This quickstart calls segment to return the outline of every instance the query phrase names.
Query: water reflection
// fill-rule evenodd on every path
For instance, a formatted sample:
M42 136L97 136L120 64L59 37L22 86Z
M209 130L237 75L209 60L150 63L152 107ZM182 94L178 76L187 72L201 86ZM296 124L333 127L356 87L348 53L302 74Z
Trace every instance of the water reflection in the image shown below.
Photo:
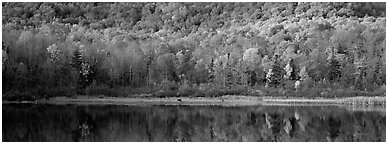
M3 104L3 118L2 141L135 141L139 142L146 141L220 141L385 141L385 112L367 111L349 111L345 108L330 106L296 106L292 107L282 106L229 107L213 106L133 106L99 105L55 105L33 104Z

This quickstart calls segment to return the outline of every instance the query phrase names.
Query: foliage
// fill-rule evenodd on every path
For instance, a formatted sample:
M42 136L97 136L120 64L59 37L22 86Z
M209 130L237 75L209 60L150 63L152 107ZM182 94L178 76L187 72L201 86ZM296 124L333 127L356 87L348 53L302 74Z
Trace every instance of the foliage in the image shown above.
M92 93L91 89L102 89L99 93L108 95L111 90L123 88L128 89L123 95L130 95L142 92L132 92L142 90L148 94L153 93L173 95L179 94L188 95L217 96L227 94L246 94L248 90L267 85L269 90L273 86L280 90L306 92L322 83L338 83L338 87L368 93L380 89L385 83L385 52L386 36L385 3L333 3L329 2L315 3L146 3L84 3L80 2L60 3L11 3L3 3L3 37L2 41L3 57L3 87L4 93L17 90L21 93L30 92L40 87L45 89L66 88L72 91L76 88L77 94ZM326 85L323 89L334 87ZM295 89L295 83L301 84ZM93 88L93 83L100 86Z
M94 84L93 84L89 86L85 89L85 94L89 96L112 96L114 97L121 96L120 92L103 85L98 86Z

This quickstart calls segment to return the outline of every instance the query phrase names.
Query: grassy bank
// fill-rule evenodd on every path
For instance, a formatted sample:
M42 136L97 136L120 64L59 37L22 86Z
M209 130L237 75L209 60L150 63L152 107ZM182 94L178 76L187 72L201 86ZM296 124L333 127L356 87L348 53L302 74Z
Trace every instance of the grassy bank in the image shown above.
M296 98L284 99L286 98L268 98L262 99L263 102L267 104L315 104L338 104L357 105L385 105L385 97L377 97L379 96L373 97L358 96L356 97L336 98L329 98L331 99L321 97L316 99Z
M100 98L107 97L130 98L158 98L181 97L203 97L210 98L219 97L227 95L240 95L258 97L268 97L285 99L292 98L304 98L308 99L323 98L350 98L360 96L368 97L379 96L385 96L385 85L373 91L361 91L348 88L322 87L316 87L300 89L296 90L291 88L279 87L278 88L261 86L243 86L239 85L226 87L219 86L211 84L191 85L167 84L165 85L155 85L151 87L133 88L128 87L112 88L105 86L98 86L92 85L83 90L77 90L74 88L57 88L45 89L41 88L23 92L17 91L10 91L2 95L3 100L10 101L33 101L41 99L47 99L55 97L74 97L78 95Z
M3 104L16 103L50 104L61 105L73 104L78 105L132 105L141 106L164 105L181 105L204 106L222 106L226 107L243 106L259 106L257 105L266 106L293 106L314 107L318 106L320 107L333 106L345 108L350 111L374 111L385 112L385 97L362 97L364 96L347 98L317 98L313 99L309 98L281 97L264 97L250 96L228 95L217 97L174 97L162 98L150 97L146 98L142 97L103 97L103 98L87 96L76 96L71 98L67 97L55 97L47 100L27 101L18 102L16 101L3 101Z

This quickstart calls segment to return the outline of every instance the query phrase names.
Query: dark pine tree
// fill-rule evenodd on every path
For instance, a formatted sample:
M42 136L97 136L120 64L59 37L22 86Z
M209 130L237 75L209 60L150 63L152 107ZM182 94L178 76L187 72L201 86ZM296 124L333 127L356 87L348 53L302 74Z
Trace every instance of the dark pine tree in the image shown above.
M78 49L74 51L72 61L72 66L77 70L78 74L77 88L78 90L82 90L82 89L86 88L88 80L86 75L83 74L82 69L82 65L83 61L82 56L79 50Z
M282 78L282 69L280 65L279 58L279 56L278 55L274 55L274 60L273 60L274 62L272 66L272 70L273 74L270 79L270 86L276 87L280 85L280 82Z
M339 79L341 76L340 65L339 61L333 58L332 57L329 61L328 66L329 69L328 78L330 82L334 82L338 80L339 80Z
M294 60L295 59L291 59L290 61L290 65L292 68L291 77L290 75L290 80L298 80L299 79L298 72L300 70L297 70L297 67Z

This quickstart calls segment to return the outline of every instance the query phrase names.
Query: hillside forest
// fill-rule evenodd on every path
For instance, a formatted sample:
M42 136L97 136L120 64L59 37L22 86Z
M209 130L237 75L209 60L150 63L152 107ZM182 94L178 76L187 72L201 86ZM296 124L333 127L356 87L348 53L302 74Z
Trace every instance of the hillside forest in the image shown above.
M214 97L224 95L311 97L379 96L385 95L386 71L385 49L386 43L386 3L334 2L265 3L259 2L252 3L244 2L198 2L190 3L160 2L92 3L72 2L62 3L42 2L2 2L2 91L3 99L14 100L32 100L57 96L74 96L78 95L99 96L147 96L162 97L177 96Z

